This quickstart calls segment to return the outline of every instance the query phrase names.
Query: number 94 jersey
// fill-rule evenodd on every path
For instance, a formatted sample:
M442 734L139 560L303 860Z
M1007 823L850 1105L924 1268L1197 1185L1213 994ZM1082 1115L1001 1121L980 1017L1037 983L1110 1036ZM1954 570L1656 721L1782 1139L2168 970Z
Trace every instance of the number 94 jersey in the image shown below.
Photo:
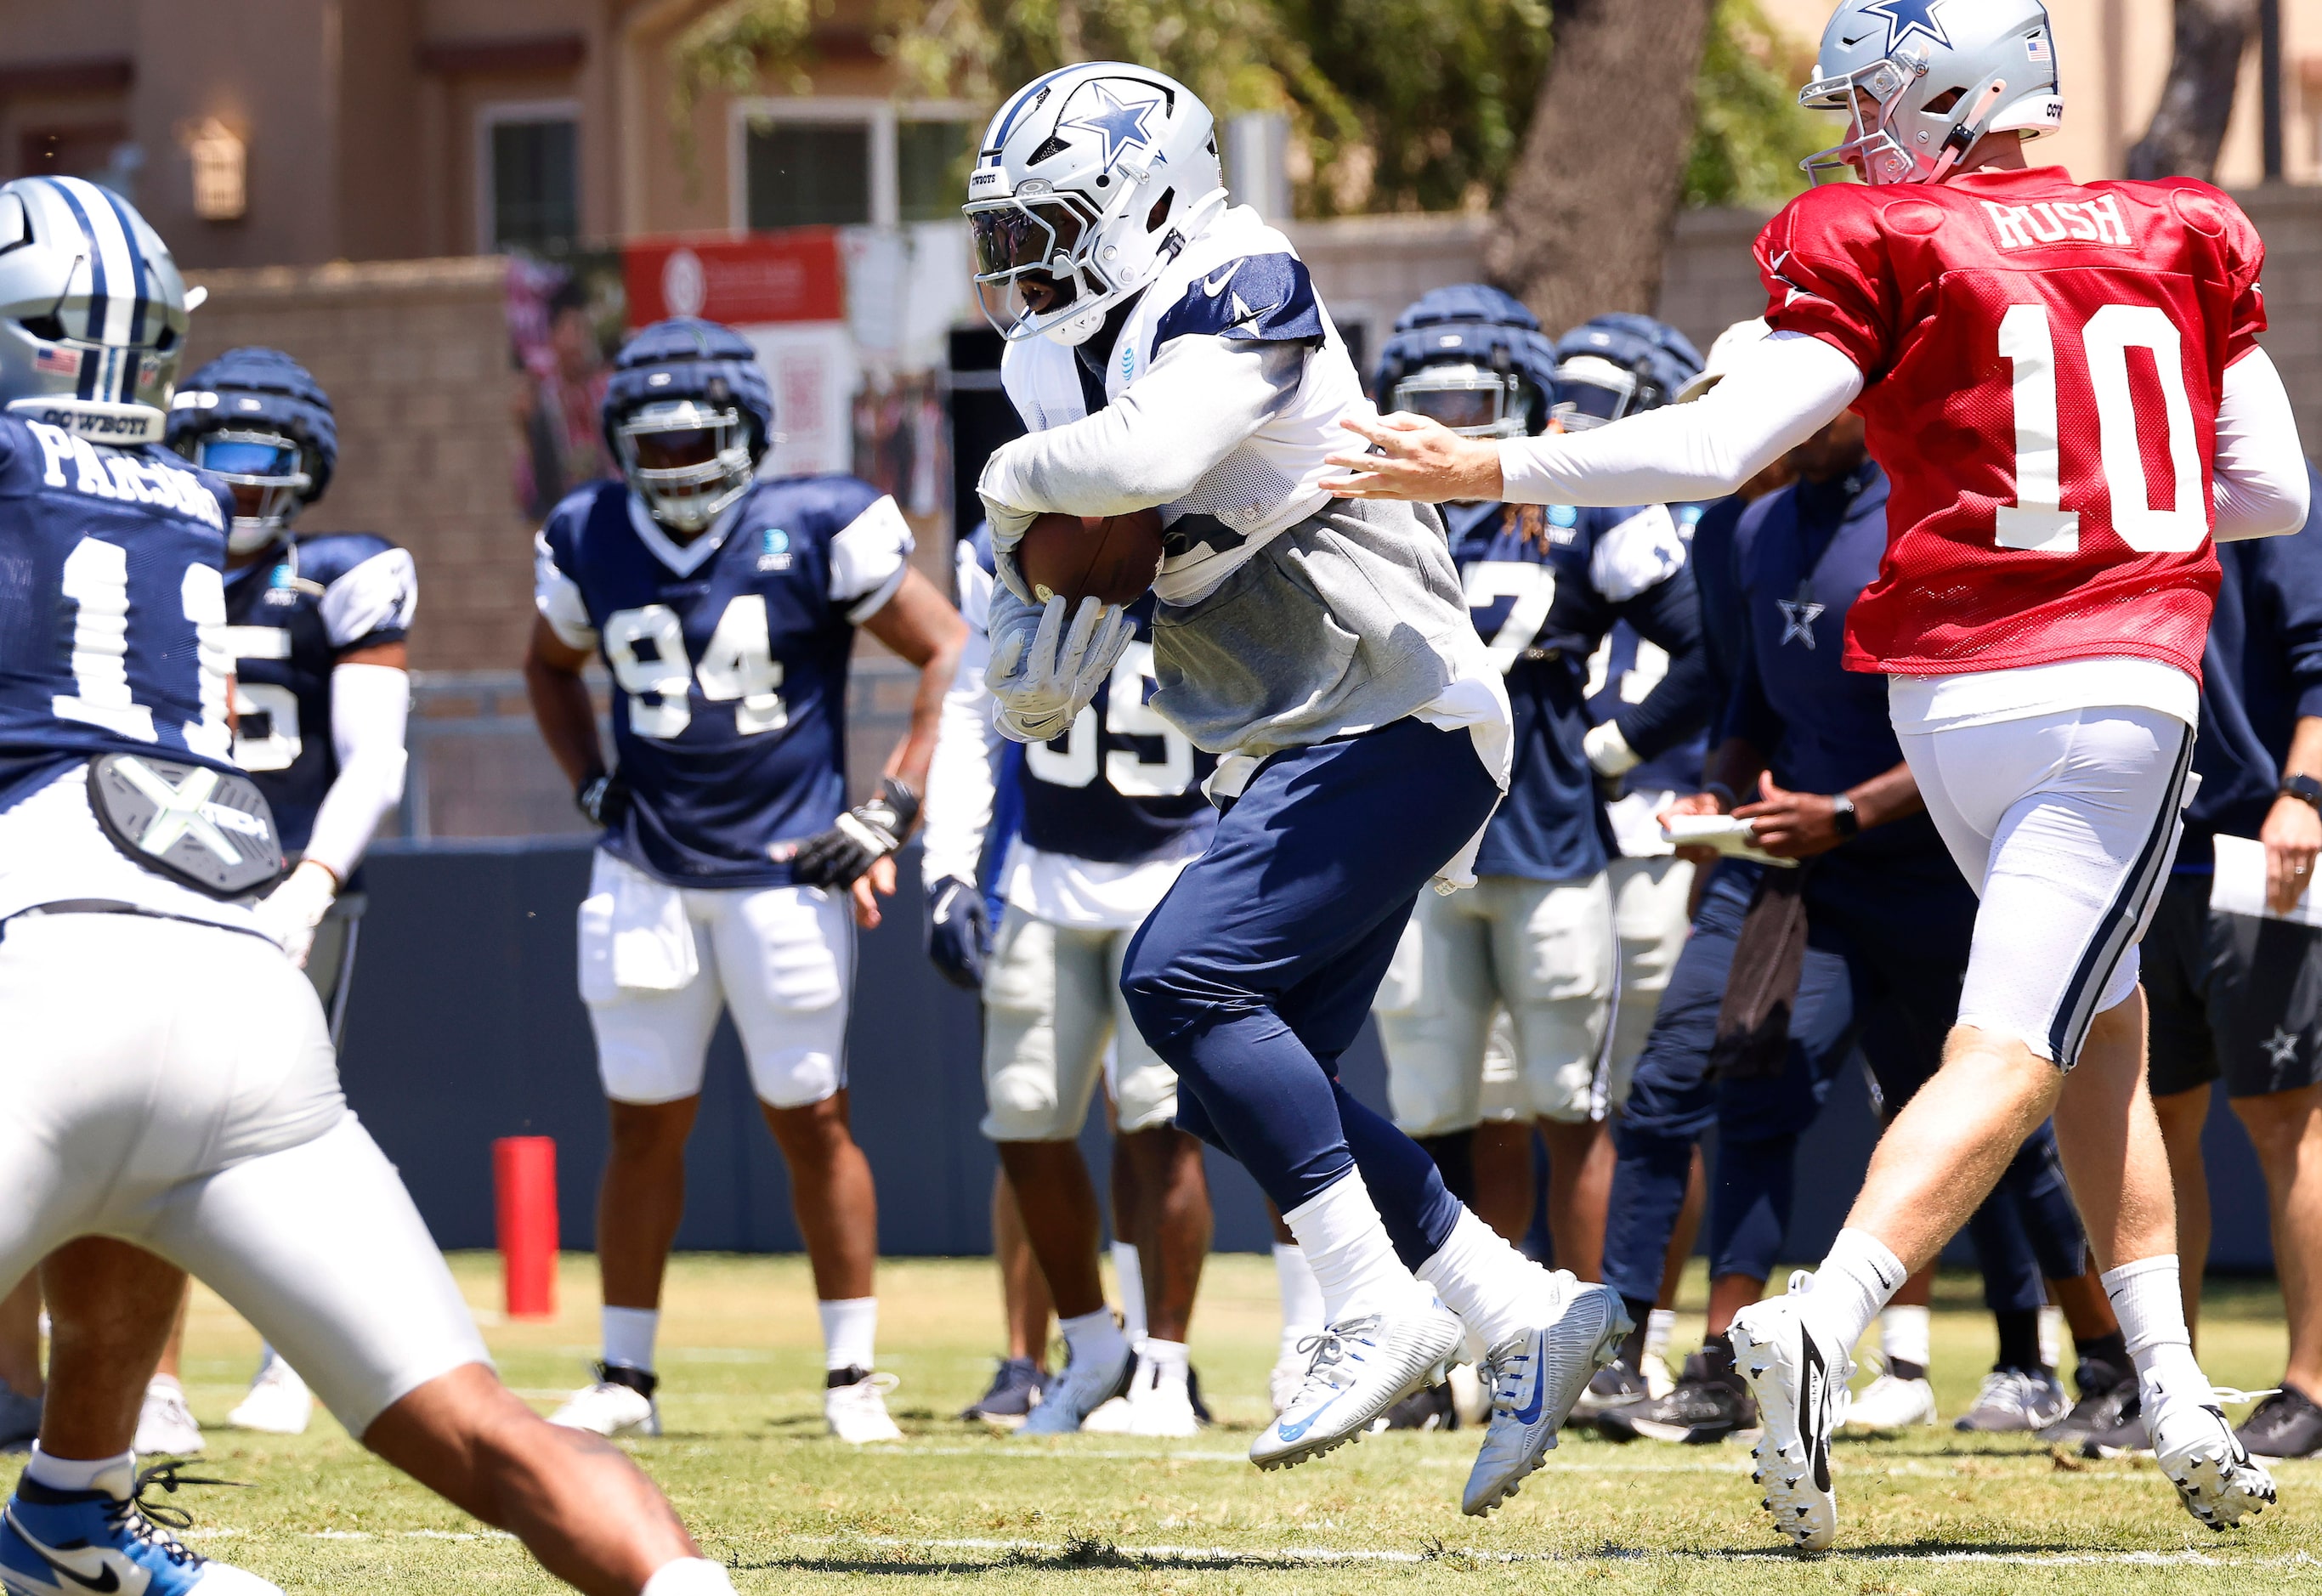
M615 680L612 721L618 770L634 795L628 823L603 844L623 861L674 885L740 888L789 885L796 844L833 825L844 804L845 699L855 627L891 598L906 572L914 539L895 501L864 481L835 475L762 481L689 544L676 543L619 480L590 484L558 505L537 540L535 600L542 616L570 647L599 649Z
M1888 552L1879 577L1851 609L1846 666L1908 676L1980 672L2108 655L2154 660L2198 678L2218 573L2209 539L2215 424L2225 369L2252 350L2266 322L2259 280L2264 249L2236 205L2195 179L2076 184L2060 169L1975 172L1935 185L1820 187L1801 196L1769 223L1756 246L1774 328L1823 338L1860 367L1870 451L1892 479Z
M416 604L416 575L411 554L383 538L365 534L320 534L285 539L260 561L227 576L227 640L236 663L234 758L270 800L286 851L305 849L319 807L340 772L332 720L332 674L343 654L407 640Z
M224 603L221 570L231 498L222 486L158 446L119 448L94 444L46 423L0 415L0 809L70 761L108 752L151 753L229 771L226 693L231 661L223 645Z

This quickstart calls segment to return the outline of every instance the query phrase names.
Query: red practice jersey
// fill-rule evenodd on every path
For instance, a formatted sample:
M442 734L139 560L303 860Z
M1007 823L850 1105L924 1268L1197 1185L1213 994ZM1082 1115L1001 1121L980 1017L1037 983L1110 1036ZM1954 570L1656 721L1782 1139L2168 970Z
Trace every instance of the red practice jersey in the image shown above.
M1861 368L1869 450L1892 479L1888 549L1878 578L1851 610L1845 661L1850 669L1922 675L2002 670L2067 660L2124 655L2158 659L2198 677L2219 574L2210 538L2215 423L2224 374L2263 329L2261 241L2236 205L2195 179L2080 183L2054 169L1975 172L1938 185L1820 187L1797 197L1763 230L1756 248L1774 328L1819 336Z

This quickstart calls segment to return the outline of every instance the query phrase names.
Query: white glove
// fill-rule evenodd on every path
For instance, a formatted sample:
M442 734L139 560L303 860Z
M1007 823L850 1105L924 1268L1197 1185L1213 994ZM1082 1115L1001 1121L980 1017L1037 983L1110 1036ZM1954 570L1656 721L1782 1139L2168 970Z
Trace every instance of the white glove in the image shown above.
M306 860L251 909L263 934L279 944L297 967L305 968L318 925L338 895L339 884L331 871L319 862Z
M1011 740L1026 743L1049 741L1065 734L1080 709L1090 703L1131 639L1134 626L1121 607L1103 606L1094 596L1083 597L1066 627L1068 600L1059 595L1037 610L1010 605L1001 621L1002 634L995 639L985 680L996 701L995 725Z
M1038 603L1017 565L1014 551L1036 518L1036 512L1019 510L986 497L983 500L986 523L990 528L996 577L1001 585L1028 605Z

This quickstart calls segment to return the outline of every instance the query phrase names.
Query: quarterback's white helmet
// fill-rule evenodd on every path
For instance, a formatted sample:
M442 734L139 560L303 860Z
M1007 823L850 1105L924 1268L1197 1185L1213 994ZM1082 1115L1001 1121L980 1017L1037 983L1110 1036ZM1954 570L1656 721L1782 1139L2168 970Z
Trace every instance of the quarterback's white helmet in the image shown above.
M1065 345L1084 342L1117 303L1146 286L1177 249L1204 230L1226 205L1211 112L1190 90L1157 71L1118 62L1072 65L1036 79L1010 98L990 123L969 181L966 205L976 252L975 278L987 318L1010 341L1043 334Z
M2045 6L2037 0L1847 0L1833 14L1822 37L1815 77L1798 96L1806 108L1845 112L1853 119L1848 140L1801 163L1815 181L1851 170L1873 185L1938 181L1963 160L1981 137L2000 132L2042 133L2059 128L2062 112L2054 40Z

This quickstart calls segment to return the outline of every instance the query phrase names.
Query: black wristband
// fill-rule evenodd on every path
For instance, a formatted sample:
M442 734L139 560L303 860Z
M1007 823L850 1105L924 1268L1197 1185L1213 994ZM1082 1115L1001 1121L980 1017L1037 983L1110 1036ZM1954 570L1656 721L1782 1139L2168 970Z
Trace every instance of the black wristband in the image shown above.
M2291 773L2283 776L2277 796L2290 798L2302 802L2322 812L2322 780L2303 773Z

